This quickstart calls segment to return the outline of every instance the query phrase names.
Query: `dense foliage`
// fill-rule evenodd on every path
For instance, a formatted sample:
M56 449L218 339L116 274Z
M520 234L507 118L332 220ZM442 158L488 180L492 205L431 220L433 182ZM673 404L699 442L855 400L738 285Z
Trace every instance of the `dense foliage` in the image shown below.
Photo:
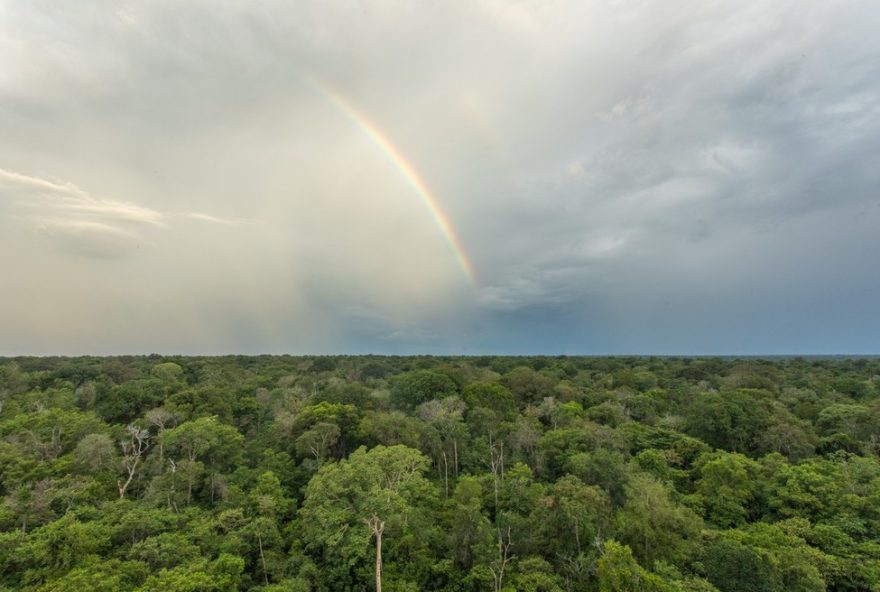
M388 591L552 591L799 592L880 590L880 359L801 359L318 357L251 357L185 358L150 356L125 358L0 358L0 590L67 591L363 591L382 585Z

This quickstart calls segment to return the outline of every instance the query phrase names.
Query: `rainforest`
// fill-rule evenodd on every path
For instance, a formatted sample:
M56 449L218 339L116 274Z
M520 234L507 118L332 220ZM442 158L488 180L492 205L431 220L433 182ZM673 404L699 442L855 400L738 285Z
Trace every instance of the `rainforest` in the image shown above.
M799 592L880 591L880 360L872 358L502 357L269 356L181 357L152 355L135 357L0 358L0 589L48 592L280 591L615 592Z

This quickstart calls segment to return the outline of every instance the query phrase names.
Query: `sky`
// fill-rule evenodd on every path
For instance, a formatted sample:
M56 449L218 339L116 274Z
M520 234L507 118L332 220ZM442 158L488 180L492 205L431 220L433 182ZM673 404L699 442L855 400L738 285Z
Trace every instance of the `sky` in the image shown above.
M873 0L655 0L333 0L321 2L194 0L60 2L0 0L0 355L293 353L488 354L879 354L880 345L880 4Z

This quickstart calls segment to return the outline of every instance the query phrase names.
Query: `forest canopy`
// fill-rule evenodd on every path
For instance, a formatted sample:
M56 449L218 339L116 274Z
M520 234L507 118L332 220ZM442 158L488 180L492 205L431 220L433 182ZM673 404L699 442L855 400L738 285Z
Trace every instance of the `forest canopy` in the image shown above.
M775 592L880 591L880 360L872 358L691 358L279 356L0 358L0 590L101 592L106 591L282 591L615 592Z

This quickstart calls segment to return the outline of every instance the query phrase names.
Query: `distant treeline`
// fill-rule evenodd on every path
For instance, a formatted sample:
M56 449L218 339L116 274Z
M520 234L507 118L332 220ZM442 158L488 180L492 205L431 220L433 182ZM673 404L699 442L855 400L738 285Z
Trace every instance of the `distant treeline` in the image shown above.
M746 358L261 356L183 357L153 355L140 357L0 358L0 589L51 592L286 591L610 592L614 591L725 592L880 591L880 358Z

